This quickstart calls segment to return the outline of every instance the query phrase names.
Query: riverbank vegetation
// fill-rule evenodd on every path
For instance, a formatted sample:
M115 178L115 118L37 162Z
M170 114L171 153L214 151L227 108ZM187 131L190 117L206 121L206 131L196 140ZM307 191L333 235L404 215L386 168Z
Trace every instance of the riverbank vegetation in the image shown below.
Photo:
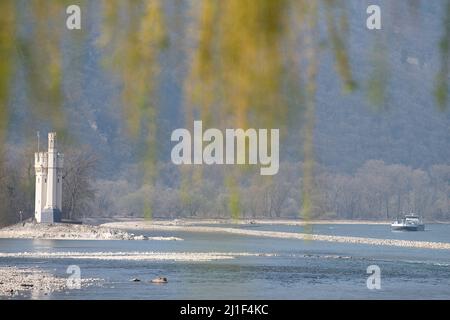
M315 174L316 180L315 192L313 200L312 218L321 219L349 219L390 220L407 213L414 212L429 220L450 220L450 190L449 185L450 165L435 165L425 170L397 164L389 165L381 161L373 160L366 163L351 174L345 174L322 167L318 167ZM122 177L116 181L98 180L95 185L98 198L92 211L101 216L120 216L141 217L146 202L150 196L155 218L177 218L186 217L209 218L228 218L230 210L229 206L232 195L223 184L226 172L212 167L204 170L203 174L208 177L197 184L190 185L190 197L184 197L180 183L180 174L174 173L172 165L162 164L157 168L163 178L157 182L155 187L141 186L129 182L135 180ZM297 218L302 206L302 199L299 195L302 181L301 173L297 169L302 163L282 163L278 175L261 179L257 170L244 172L237 190L241 196L239 205L241 218Z

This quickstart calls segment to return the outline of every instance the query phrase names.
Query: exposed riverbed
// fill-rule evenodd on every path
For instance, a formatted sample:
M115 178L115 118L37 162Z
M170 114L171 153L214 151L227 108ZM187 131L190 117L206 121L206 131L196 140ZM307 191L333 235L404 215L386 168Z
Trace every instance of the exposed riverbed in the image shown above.
M25 222L0 229L0 238L28 239L71 240L183 240L176 237L150 237L142 235L138 235L114 228L90 225L66 224L62 223L48 224L41 223Z
M0 268L11 267L35 274L43 273L52 278L65 280L71 275L66 272L70 266L80 267L82 279L102 279L97 283L77 289L68 288L61 280L56 280L54 290L50 291L26 288L19 294L10 295L4 290L3 298L88 299L322 299L421 299L425 296L432 299L448 299L450 295L450 250L421 247L389 245L354 242L325 241L297 238L294 234L306 234L307 229L320 236L359 238L449 244L450 225L440 224L427 224L426 232L392 232L387 224L314 224L307 228L297 224L260 224L256 222L239 224L198 222L188 226L178 221L158 223L181 228L163 229L128 225L121 231L147 237L180 238L185 241L74 240L22 239L0 239ZM381 290L369 290L366 285L367 268L372 265L378 265L381 271ZM5 272L4 284L15 284L16 288L23 289L21 284L34 284L32 280L26 279L14 272ZM150 280L165 276L169 281L164 284L155 284ZM230 228L234 232L224 232L216 228ZM276 236L266 236L265 232L274 232ZM279 233L287 233L286 237L279 237ZM203 228L197 230L185 227Z

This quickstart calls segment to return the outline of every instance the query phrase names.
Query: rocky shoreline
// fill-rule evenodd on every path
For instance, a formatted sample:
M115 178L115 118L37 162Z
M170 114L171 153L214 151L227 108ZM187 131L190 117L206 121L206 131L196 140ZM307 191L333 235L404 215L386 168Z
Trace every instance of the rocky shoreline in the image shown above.
M14 298L31 295L31 297L41 298L50 294L56 291L61 291L69 289L66 278L58 277L40 269L36 268L22 268L11 266L0 266L0 296ZM98 279L80 279L80 284L81 288L93 285L102 280Z
M149 237L142 235L138 235L114 228L100 226L88 225L68 224L62 223L48 224L29 222L25 222L0 229L0 238L27 239L69 240L183 240L175 237Z
M210 225L226 224L233 225L262 224L260 225L286 225L297 226L325 224L346 224L357 225L361 224L368 225L389 225L391 221L356 220L310 220L288 219L225 219L201 218L197 219L191 218L186 218L167 220L161 220L155 219L151 220L124 218L119 218L115 219L112 219L101 224L102 225L106 225L109 223L115 223L150 222L156 225L168 225L187 226Z
M284 232L272 231L250 230L228 227L204 226L198 226L186 224L163 223L148 221L131 221L127 222L122 222L108 223L101 225L107 227L112 227L120 229L137 230L171 231L188 232L227 233L250 236L265 237L287 239L296 239L310 241L319 241L341 243L364 244L372 245L389 246L416 248L437 249L450 250L450 243L422 241L417 241L390 239L385 239L345 236L341 236L314 234L304 233Z
M78 251L62 252L38 252L0 253L0 259L5 258L11 258L18 259L22 258L27 259L38 259L42 260L57 259L97 260L114 261L190 261L201 262L217 260L228 260L243 256L254 256L258 257L263 256L268 257L275 256L275 254L269 253L232 252L163 252L145 251L123 252L82 252Z

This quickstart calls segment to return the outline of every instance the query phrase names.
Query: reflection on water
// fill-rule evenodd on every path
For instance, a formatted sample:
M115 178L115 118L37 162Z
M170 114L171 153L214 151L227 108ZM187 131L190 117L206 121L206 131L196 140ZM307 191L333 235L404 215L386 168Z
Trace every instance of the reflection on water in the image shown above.
M58 258L52 259L30 258L0 258L0 265L37 266L61 277L67 277L66 270L72 263L80 266L83 278L101 278L105 280L99 286L53 293L49 298L64 299L122 299L246 299L365 298L373 299L386 298L419 299L426 297L439 299L450 298L450 251L438 250L362 245L254 237L220 233L152 232L151 235L181 237L186 241L88 241L66 240L22 240L0 239L0 253L34 252L83 252L87 253L110 252L206 252L273 253L277 256L239 256L233 259L196 262L132 260L117 261ZM314 232L325 234L449 242L450 225L430 225L427 232L392 233L386 225L313 225ZM375 264L381 267L382 290L368 290L366 286L366 267ZM252 225L248 227L264 230L291 232L301 232L301 226L288 226ZM162 285L150 284L150 280L161 275L169 278L169 283ZM48 298L34 293L28 298ZM131 278L140 278L142 282L130 282Z

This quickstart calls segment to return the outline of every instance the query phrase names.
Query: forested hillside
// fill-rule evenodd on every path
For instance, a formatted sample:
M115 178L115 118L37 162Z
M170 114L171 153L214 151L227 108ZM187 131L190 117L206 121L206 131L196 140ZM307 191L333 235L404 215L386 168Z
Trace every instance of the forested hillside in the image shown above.
M445 36L446 1L418 1L414 6L406 2L378 1L383 9L383 29L369 32L365 26L367 1L347 1L346 5L347 31L343 36L356 89L346 93L337 70L336 57L330 49L330 33L322 29L319 35L321 46L318 68L315 120L313 135L315 170L312 216L354 219L390 219L402 213L414 211L430 219L450 220L450 108L436 103L435 95L436 77L441 68L442 40ZM170 162L171 131L180 127L188 127L184 80L189 69L189 60L185 55L182 46L193 46L175 24L168 23L170 40L160 58L161 80L149 103L159 101L155 116L154 150L157 165L155 179L147 181L141 170L148 154L148 146L142 136L134 137L127 126L127 101L120 96L125 85L138 85L138 79L125 84L111 68L105 67L106 50L99 45L101 34L101 17L98 13L98 3L89 2L88 21L82 38L75 41L68 36L62 43L63 63L68 70L63 77L64 132L60 133L62 149L69 155L86 161L69 162L72 167L83 166L84 182L78 200L80 204L70 215L80 217L126 215L142 216L150 204L153 217L210 216L228 217L232 206L237 206L241 217L299 217L302 210L302 172L305 117L301 110L294 111L282 138L280 156L281 166L280 173L271 179L259 176L257 170L242 169L237 186L231 188L226 184L228 168L207 167L202 170L201 179L185 180L196 176L196 172L187 172ZM14 85L9 101L11 113L8 124L5 165L0 180L0 194L8 222L18 219L17 211L25 211L30 217L33 209L33 175L31 165L36 131L47 132L54 124L44 116L30 117L34 102L26 92L26 64L19 64L13 81ZM168 2L166 10L170 16L187 19L188 4L175 8ZM286 95L303 96L302 88L293 87ZM323 20L326 12L321 8L319 15Z

